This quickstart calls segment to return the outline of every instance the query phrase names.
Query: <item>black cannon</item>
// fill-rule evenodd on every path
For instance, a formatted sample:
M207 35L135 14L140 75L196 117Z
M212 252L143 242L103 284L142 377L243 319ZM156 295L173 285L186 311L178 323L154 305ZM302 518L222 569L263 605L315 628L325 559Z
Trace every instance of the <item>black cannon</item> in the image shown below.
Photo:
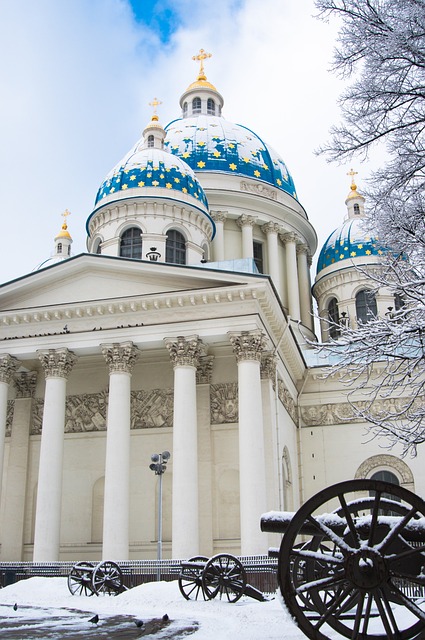
M109 561L105 561L95 564L90 562L82 561L74 565L68 576L68 587L71 594L84 595L88 596L105 594L112 595L116 595L124 591L122 570L115 562Z
M218 554L209 559L203 556L196 556L182 562L178 582L181 593L188 600L196 600L200 598L211 600L217 597L232 602L236 602L244 595L260 601L268 600L263 593L251 585L247 583L246 571L239 559L229 554Z
M304 634L312 640L328 640L335 631L344 637L359 640L418 640L425 637L425 502L410 491L390 483L370 480L352 480L333 485L309 499L296 513L272 512L263 515L261 519L261 531L284 533L278 555L278 581L280 590L287 608ZM324 504L330 505L331 512L321 513Z

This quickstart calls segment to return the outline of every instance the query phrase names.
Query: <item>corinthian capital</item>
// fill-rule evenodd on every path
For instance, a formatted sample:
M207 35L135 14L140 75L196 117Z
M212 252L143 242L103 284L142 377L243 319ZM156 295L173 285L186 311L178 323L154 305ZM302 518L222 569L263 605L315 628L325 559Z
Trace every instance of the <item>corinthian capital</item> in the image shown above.
M102 354L109 367L109 373L122 372L131 374L135 363L139 354L139 349L133 345L131 341L123 343L102 344L101 346Z
M174 367L181 366L189 366L198 367L200 358L201 356L205 355L205 346L197 335L188 337L180 336L173 338L164 338L165 345L169 352Z
M222 211L210 211L211 218L215 221L213 222L222 222L224 223L227 218L227 213Z
M264 224L261 228L263 232L267 235L273 233L277 235L280 229L280 228L279 224L271 222L269 222Z
M243 331L240 333L229 333L229 339L232 345L235 356L238 363L245 360L253 360L261 362L262 354L266 347L267 339L264 333L260 330L255 330L251 331Z
M248 226L249 226L253 227L257 219L253 216L248 216L250 215L242 214L236 221L239 227Z
M37 351L38 356L44 370L46 378L50 377L67 378L78 358L70 351L66 348L62 348L60 349L50 349L45 351L41 350Z
M14 357L7 354L0 354L0 382L9 383L12 377L15 372L20 366L21 362Z
M283 243L292 243L296 244L298 240L298 237L296 233L292 232L288 233L281 233L279 236Z

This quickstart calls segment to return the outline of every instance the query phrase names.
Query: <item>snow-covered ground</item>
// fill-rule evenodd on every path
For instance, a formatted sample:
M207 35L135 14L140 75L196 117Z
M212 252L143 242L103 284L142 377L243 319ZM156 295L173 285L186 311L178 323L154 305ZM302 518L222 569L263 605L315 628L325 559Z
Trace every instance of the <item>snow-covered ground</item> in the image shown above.
M187 601L181 595L176 581L170 582L149 583L131 589L117 596L72 596L68 590L66 578L48 578L34 577L0 589L0 617L16 617L16 623L25 624L25 617L36 618L48 618L50 611L53 625L62 608L64 619L71 617L68 610L77 610L81 624L87 624L88 619L94 614L99 614L98 631L102 629L102 620L111 615L128 615L132 625L135 619L147 620L168 615L170 620L178 622L179 628L192 627L194 622L198 623L198 629L188 637L197 640L283 640L305 640L305 637L293 622L281 604L278 597L266 602L258 602L246 597L235 603L229 603L217 600L209 601ZM166 629L156 637L168 638ZM18 606L16 612L13 607L15 602ZM87 616L80 613L87 612Z

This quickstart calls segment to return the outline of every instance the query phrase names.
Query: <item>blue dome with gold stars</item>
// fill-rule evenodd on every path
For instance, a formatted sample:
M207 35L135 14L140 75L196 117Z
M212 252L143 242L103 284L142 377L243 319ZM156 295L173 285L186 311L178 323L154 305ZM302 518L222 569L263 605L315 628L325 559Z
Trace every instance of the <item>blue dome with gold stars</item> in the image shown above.
M180 118L173 121L165 127L166 133L165 148L172 154L183 159L195 172L215 172L238 175L263 181L297 198L294 182L285 164L278 154L260 138L248 128L226 121L222 116L204 115Z
M155 148L147 148L143 139L137 143L106 177L98 191L95 202L95 206L100 205L105 197L122 192L121 197L124 193L130 197L145 197L149 195L155 196L155 191L163 190L163 194L168 193L169 197L176 199L182 194L193 197L204 211L208 209L208 204L204 191L190 166L178 157L172 155L161 149Z
M324 269L329 266L337 264L347 260L352 260L359 257L382 256L389 250L380 245L377 237L373 237L365 230L362 218L349 218L338 228L332 232L324 244L319 256L317 266L317 274Z

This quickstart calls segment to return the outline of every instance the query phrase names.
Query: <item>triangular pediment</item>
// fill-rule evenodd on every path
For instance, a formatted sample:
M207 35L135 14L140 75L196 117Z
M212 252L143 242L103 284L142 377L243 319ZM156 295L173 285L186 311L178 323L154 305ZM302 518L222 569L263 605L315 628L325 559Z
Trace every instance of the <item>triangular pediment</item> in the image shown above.
M258 279L258 275L243 273L234 273L209 269L204 267L191 267L125 259L91 254L83 254L4 284L0 288L0 311L57 305L79 303L138 296L196 290L230 286Z

